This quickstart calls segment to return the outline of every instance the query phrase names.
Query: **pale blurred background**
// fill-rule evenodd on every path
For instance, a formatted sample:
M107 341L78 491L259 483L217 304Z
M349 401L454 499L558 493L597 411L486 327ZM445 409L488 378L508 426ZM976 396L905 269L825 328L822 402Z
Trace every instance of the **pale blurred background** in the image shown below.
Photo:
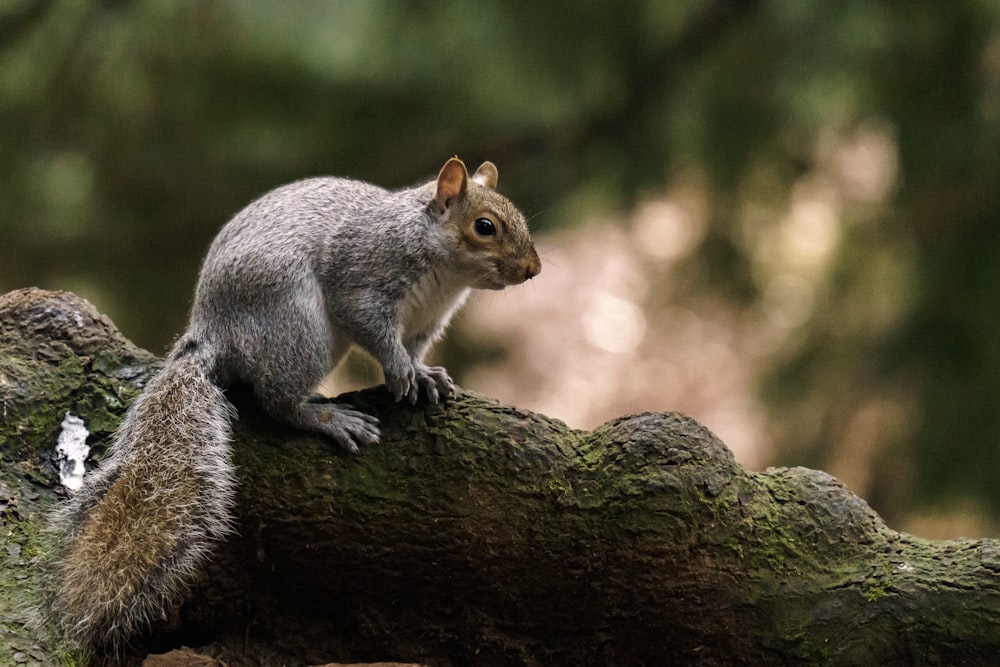
M545 270L527 285L475 297L435 354L463 386L587 429L619 415L646 410L687 412L715 431L746 466L801 465L826 469L871 503L895 527L928 537L998 536L1000 528L1000 4L993 0L874 2L870 0L637 0L512 3L460 1L4 0L0 7L0 291L30 285L76 291L107 313L137 343L161 354L183 328L200 260L216 230L250 199L277 185L309 175L341 174L398 187L428 178L454 153L474 166L488 158L500 166L500 189L526 210L536 235ZM335 391L380 382L378 370L354 357L334 380Z

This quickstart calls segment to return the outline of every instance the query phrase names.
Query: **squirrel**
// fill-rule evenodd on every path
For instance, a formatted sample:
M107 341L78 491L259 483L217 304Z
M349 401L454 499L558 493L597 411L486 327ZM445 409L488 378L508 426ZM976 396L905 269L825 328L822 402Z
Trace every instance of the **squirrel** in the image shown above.
M132 405L115 434L106 460L51 518L49 532L55 546L45 579L42 615L70 645L91 649L117 649L158 620L166 620L219 542L233 532L236 479L230 456L232 408L223 390L236 383L248 384L261 408L278 421L326 435L351 454L379 441L378 419L345 405L312 400L317 386L355 343L372 355L382 367L386 385L396 399L415 404L421 394L432 403L455 395L455 385L444 368L424 365L423 358L473 288L499 290L535 277L542 268L523 214L496 190L498 171L493 163L485 162L471 175L456 156L445 163L434 181L394 192L362 181L330 177L304 179L278 188L251 202L224 225L212 243L200 271L188 327L174 345L163 366Z

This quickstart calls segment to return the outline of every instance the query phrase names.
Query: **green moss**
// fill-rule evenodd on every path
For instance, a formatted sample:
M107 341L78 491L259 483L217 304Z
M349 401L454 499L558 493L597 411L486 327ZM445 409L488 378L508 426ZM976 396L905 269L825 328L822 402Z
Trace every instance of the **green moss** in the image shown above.
M35 568L44 551L39 540L37 516L40 512L39 503L19 494L15 498L0 498L7 504L0 516L0 606L0 655L12 656L20 654L27 657L45 655L32 637L28 625L32 610L38 603L38 591L33 585ZM40 664L73 664L59 659L54 662L43 662Z
M867 602L874 602L888 594L894 587L894 578L893 567L890 563L886 563L879 568L861 583L860 592Z
M351 488L352 493L375 500L388 500L403 502L407 500L404 484L400 480L384 474L385 470L381 467L361 465L346 466L340 477L344 486Z
M869 602L873 602L884 596L887 592L885 587L883 585L875 583L876 584L867 584L862 587L862 596Z

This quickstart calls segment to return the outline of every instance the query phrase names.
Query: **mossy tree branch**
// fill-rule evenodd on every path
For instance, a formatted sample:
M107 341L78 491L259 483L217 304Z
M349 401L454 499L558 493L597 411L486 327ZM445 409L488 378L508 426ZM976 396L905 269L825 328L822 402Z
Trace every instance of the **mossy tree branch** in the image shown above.
M443 406L399 406L380 388L348 397L351 403L380 417L384 441L354 457L341 455L330 442L284 429L233 393L240 414L233 447L242 485L238 511L241 535L222 546L214 563L180 610L176 640L197 643L239 665L241 655L270 654L292 664L345 659L409 659L434 664L802 664L992 664L1000 648L1000 544L995 540L930 542L893 531L861 500L824 472L781 468L753 474L736 463L723 443L694 421L680 414L648 414L618 419L590 432L573 431L559 422L465 392ZM65 410L83 417L92 432L106 435L154 360L129 344L89 304L71 295L22 290L0 298L0 395L5 410L0 445L10 466L4 481L19 494L53 442Z

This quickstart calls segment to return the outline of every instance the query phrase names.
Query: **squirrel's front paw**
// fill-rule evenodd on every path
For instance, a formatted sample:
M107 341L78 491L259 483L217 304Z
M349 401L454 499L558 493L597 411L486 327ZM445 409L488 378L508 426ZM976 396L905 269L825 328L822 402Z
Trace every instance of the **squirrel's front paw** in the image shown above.
M419 363L410 366L408 372L402 373L386 373L386 384L398 402L405 397L414 406L417 402L421 389L431 403L437 403L441 397L447 398L455 396L455 387L452 380L443 367L429 367Z
M416 384L423 388L428 400L432 403L436 404L440 398L450 398L455 396L455 384L443 367L429 367L422 364L416 364ZM416 402L416 390L410 397L411 404Z

